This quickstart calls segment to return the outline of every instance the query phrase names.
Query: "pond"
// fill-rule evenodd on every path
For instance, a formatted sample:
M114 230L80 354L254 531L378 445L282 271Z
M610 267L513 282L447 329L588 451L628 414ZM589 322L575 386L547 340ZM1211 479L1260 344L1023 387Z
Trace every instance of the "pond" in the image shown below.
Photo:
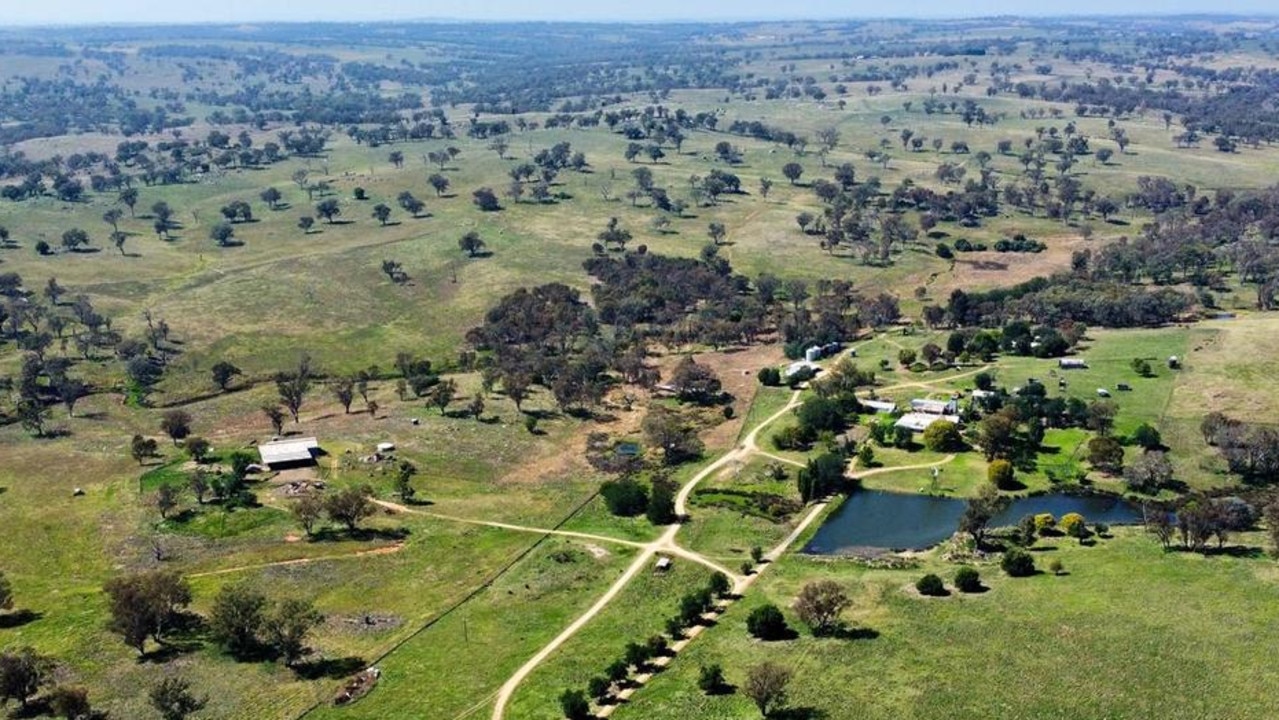
M964 499L868 490L860 490L850 495L839 510L828 518L804 549L805 553L827 555L846 554L864 550L899 550L928 548L949 538L955 531L966 504ZM1089 523L1126 524L1141 520L1141 509L1120 498L1101 495L1073 495L1053 493L1014 499L1009 508L992 521L991 527L1013 525L1026 514L1050 513L1057 518L1072 512L1082 514Z

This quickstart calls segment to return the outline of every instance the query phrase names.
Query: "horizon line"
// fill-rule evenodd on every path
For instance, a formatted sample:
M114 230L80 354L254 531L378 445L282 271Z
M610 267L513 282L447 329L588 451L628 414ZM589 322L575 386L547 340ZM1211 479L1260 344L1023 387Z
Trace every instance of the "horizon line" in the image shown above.
M450 24L457 25L534 24L557 25L721 25L804 22L873 22L1029 20L1146 19L1258 19L1279 21L1279 12L1213 12L1209 11L1149 12L1118 12L1110 13L1093 11L1077 13L1013 13L962 15L933 14L905 15L758 16L686 18L675 17L650 19L588 17L557 19L530 16L503 18L428 16L304 20L288 19L195 20L50 22L44 21L0 23L0 32L12 30L92 28L215 27L232 27L246 25L309 25Z

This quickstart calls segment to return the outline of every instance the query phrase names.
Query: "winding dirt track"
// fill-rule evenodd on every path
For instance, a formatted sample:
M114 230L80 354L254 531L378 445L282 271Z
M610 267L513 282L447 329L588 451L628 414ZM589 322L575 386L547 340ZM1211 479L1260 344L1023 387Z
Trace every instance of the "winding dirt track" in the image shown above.
M498 691L491 720L505 720L507 706L514 693L526 678L553 653L612 602L657 553L678 555L714 568L728 576L733 583L733 594L740 597L769 565L761 564L753 574L742 576L722 568L705 558L678 546L674 540L681 526L677 524L668 527L658 539L641 547L641 552L625 571L594 604L516 671ZM729 464L742 461L754 455L760 455L794 464L799 463L763 452L758 446L758 434L800 404L801 391L796 390L785 407L764 420L751 430L739 445L699 472L682 487L676 497L676 515L687 516L687 500L698 484ZM808 513L785 539L764 556L769 564L778 559L811 525L827 507L828 501L824 500L813 505ZM878 390L893 390L911 387L928 388L935 384L970 376L990 369L991 365L929 381L898 383ZM875 469L859 473L856 478L880 473L932 467L954 461L955 455L949 455L938 462L914 466ZM601 715L608 717L617 704L601 708ZM676 654L692 637L673 647ZM624 698L635 691L634 686L623 693ZM641 677L637 684L642 685L647 678Z
M597 601L516 671L498 691L492 716L493 720L503 720L510 698L527 676L614 600L640 571L647 567L657 553L666 553L681 556L714 568L727 575L734 584L734 594L741 594L758 575L743 577L675 544L675 538L681 526L676 524L668 527L658 539L644 546L633 562ZM756 426L740 445L700 471L681 488L675 499L675 513L680 516L686 515L688 498L699 483L730 463L744 459L757 452L756 440L760 430L780 418L799 404L800 391L796 391L786 406ZM820 506L814 508L788 540L769 554L770 559L776 557L818 514Z

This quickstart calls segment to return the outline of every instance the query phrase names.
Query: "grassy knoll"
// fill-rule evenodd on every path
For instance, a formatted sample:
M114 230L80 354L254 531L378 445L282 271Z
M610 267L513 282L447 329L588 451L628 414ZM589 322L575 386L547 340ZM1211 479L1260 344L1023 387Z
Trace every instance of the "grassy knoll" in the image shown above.
M790 686L789 707L809 709L810 716L874 718L983 717L1023 718L1083 715L1094 717L1268 717L1264 698L1279 687L1279 676L1265 655L1275 635L1275 608L1264 602L1279 581L1267 561L1161 553L1156 542L1137 531L1120 531L1117 538L1082 548L1072 540L1055 540L1036 556L1041 567L1057 557L1070 573L1010 580L991 565L980 568L989 593L923 600L910 587L925 571L938 571L949 581L955 567L926 556L910 571L867 570L851 564L788 556L766 574L744 602L733 607L714 630L691 645L669 669L616 713L619 718L732 718L753 716L754 709L741 694L707 698L695 688L700 664L722 663L730 683L741 686L748 666L767 659L791 667L797 673ZM855 627L874 631L874 639L814 639L806 632L791 642L763 643L749 639L743 624L750 609L768 600L786 607L804 582L831 577L846 586L855 603L843 616ZM1168 602L1169 597L1194 598L1194 602Z

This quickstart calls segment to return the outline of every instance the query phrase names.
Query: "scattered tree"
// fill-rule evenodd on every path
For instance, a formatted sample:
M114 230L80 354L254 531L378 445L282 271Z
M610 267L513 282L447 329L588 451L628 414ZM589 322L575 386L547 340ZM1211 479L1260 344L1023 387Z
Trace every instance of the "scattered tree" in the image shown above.
M360 521L374 513L375 507L371 499L373 490L367 486L360 487L349 487L327 496L325 500L325 511L331 520L345 526L349 532L354 532L358 527Z
M148 692L148 698L152 707L157 711L164 720L183 720L200 711L207 705L208 699L199 697L193 694L189 681L176 675L164 678Z
M793 606L797 616L810 628L815 635L823 635L829 633L838 623L841 613L847 608L851 601L841 585L833 580L821 580L808 583L801 590Z
M160 427L171 439L174 445L190 435L192 419L188 412L178 409L165 411L162 417Z
M238 658L245 658L259 649L258 635L265 622L265 612L268 602L266 596L250 588L247 584L239 583L224 586L215 598L208 622L211 636L232 655Z
M220 361L211 368L212 379L214 383L220 390L225 391L228 389L231 381L234 377L242 374L241 369L227 361Z
M791 678L791 671L783 666L767 661L749 669L743 691L745 695L753 701L763 717L767 718L771 710L784 703L786 688Z
M484 249L486 245L477 231L472 230L465 233L458 241L459 248L470 257L474 258Z

